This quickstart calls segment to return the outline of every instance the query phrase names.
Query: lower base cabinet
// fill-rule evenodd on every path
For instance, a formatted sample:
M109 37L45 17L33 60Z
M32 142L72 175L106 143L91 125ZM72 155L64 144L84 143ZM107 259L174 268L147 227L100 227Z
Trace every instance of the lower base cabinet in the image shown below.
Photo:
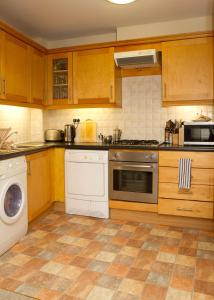
M51 167L51 181L52 201L55 202L64 202L65 200L65 192L64 183L65 181L64 176L65 178L64 172L65 174L64 166L64 162L65 158L64 157L65 153L65 149L63 148L55 148L48 150L50 151Z
M168 215L172 215L197 218L212 219L214 218L214 152L189 152L175 151L171 152L167 151L159 151L159 189L158 212L159 214ZM178 186L179 178L178 179L179 169L179 158L190 158L192 163L191 172L191 186L189 190L180 190Z
M190 217L203 218L207 219L212 219L213 217L213 203L211 202L190 201L183 200L169 199L165 199L159 198L158 209L158 213L161 214L172 215Z
M26 156L28 167L27 173L28 201L28 216L29 222L34 219L43 212L50 206L52 201L51 196L51 168L50 151L46 150L30 155Z

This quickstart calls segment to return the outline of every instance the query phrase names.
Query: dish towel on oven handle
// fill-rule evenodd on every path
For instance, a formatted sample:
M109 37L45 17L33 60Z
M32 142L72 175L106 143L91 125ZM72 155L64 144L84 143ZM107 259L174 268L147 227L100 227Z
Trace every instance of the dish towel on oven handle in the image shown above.
M178 185L179 189L190 189L191 187L191 159L189 158L180 158L179 161L179 180Z

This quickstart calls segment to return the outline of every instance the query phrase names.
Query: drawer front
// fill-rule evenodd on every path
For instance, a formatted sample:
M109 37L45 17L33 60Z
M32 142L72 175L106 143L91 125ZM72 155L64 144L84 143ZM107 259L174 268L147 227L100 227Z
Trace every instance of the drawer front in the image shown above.
M172 151L159 151L159 166L176 167L178 167L180 157L181 158L190 158L192 161L192 167L195 168L206 168L210 169L214 168L214 152L200 152Z
M158 213L161 214L173 215L191 217L204 218L213 219L213 203L205 202L198 202L181 200L167 199L162 199L160 198L158 202Z
M178 184L174 183L159 183L159 197L162 198L182 199L189 200L206 201L213 202L214 198L214 186L204 185L192 185L190 190L179 190L178 188Z
M202 169L192 168L191 173L191 183L195 185L214 185L214 169ZM159 182L178 183L178 174L179 170L178 168L166 167L159 167Z

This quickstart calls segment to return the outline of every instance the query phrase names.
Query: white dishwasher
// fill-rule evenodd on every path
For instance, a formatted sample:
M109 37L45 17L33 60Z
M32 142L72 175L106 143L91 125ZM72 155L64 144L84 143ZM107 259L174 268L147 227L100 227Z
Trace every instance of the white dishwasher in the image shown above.
M105 218L109 217L108 188L108 151L88 150L73 150L67 149L65 152L65 207L66 213Z

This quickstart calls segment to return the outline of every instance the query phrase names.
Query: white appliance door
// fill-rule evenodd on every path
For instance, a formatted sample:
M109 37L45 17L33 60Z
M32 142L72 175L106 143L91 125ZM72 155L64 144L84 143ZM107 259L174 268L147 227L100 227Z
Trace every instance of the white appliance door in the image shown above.
M3 190L0 196L1 196L0 201L0 216L1 220L7 224L11 224L16 222L19 218L23 211L24 207L24 200L25 202L24 195L24 191L23 187L21 183L12 181L8 181Z
M69 162L67 162L67 191L69 196L75 195L92 196L101 197L105 195L105 184L104 180L105 176L104 171L104 164L91 163Z

